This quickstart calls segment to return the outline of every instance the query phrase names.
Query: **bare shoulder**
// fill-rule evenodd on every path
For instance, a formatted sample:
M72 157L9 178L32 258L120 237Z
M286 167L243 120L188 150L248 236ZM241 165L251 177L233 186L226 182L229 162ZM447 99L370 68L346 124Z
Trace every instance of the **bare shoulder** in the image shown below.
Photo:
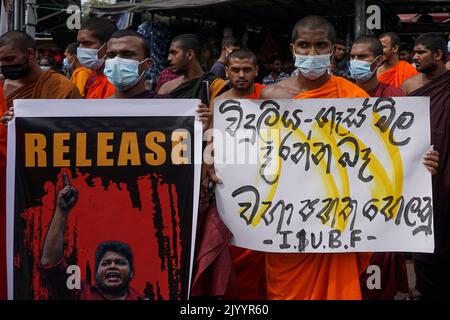
M178 78L171 80L163 84L160 88L158 92L159 95L169 94L172 91L182 83L184 77L178 77Z
M401 87L401 90L407 94L408 94L414 91L422 86L422 74L419 73L419 74L413 76L406 79L403 83Z
M231 89L226 91L220 95L216 97L215 96L215 100L224 99L228 99L232 98L230 94L231 93Z
M16 80L5 79L4 83L3 84L3 92L5 97L9 96L9 94L10 94L16 90L21 87L20 81Z
M450 70L450 61L447 61L446 66L447 70Z
M290 77L290 78L283 80L272 85L266 86L261 93L260 99L290 99L296 95L297 95L299 90L296 86L296 77Z

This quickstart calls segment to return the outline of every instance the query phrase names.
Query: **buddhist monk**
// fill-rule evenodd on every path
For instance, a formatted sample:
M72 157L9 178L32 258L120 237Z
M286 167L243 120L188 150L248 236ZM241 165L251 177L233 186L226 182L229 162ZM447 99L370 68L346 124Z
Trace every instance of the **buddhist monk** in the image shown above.
M292 300L313 299L361 299L361 293L359 277L367 266L371 255L366 253L318 254L296 253L266 253L266 271L268 299ZM293 29L291 48L299 74L295 76L265 88L261 95L261 99L292 99L327 98L362 98L369 97L367 93L346 79L330 75L330 60L335 38L335 31L332 25L322 17L316 16L308 16L299 20Z
M0 133L0 270L5 270L5 225L6 221L5 202L5 189L6 137L6 132L4 124L14 116L13 105L14 99L52 99L81 98L78 90L66 77L53 71L42 71L35 56L35 43L32 37L21 31L11 31L4 34L0 37L0 72L5 80L0 82L2 94L0 94L0 108L1 116L0 120L1 124ZM4 284L6 273L2 271L1 276L0 284ZM0 292L0 296L3 296L4 292Z
M433 178L433 210L435 249L434 254L417 254L413 255L416 277L416 290L412 298L433 299L450 299L450 206L449 202L450 194L450 70L447 70L445 65L448 57L447 44L444 38L438 34L432 33L427 33L419 36L415 42L413 59L419 74L405 81L403 88L410 96L430 96L431 143L440 154L439 166L436 174Z
M118 30L115 24L110 19L96 17L83 22L77 36L77 41L79 44L77 51L77 58L81 65L93 71L92 74L86 82L85 89L87 99L104 99L114 94L114 86L108 81L103 72L104 68L106 49L106 44L113 34Z
M205 96L205 88L203 82L209 82L209 99L211 100L218 95L228 89L227 82L210 72L204 72L199 60L201 56L202 45L199 36L192 34L183 34L174 38L171 43L169 50L168 60L174 72L181 76L162 85L158 93L161 94L169 94L171 98L201 98ZM201 101L205 103L206 101Z
M232 261L232 265L235 275L235 280L229 289L226 293L224 298L230 300L266 300L265 263L265 253L229 245ZM258 74L257 56L252 52L245 49L240 49L229 54L225 60L225 72L232 88L215 99L259 99L261 93L265 86L254 82L255 78Z
M107 44L106 59L104 73L110 83L114 85L115 89L115 93L109 98L118 99L156 99L167 98L167 96L161 96L152 91L146 89L144 74L146 70L150 69L153 63L150 56L150 47L146 38L135 31L127 29L117 31L113 34ZM212 115L208 107L201 103L197 111L205 129L209 127ZM133 65L132 70L130 67L122 68L125 62L128 66Z
M406 96L403 91L393 86L379 82L376 75L377 68L382 64L383 47L381 43L377 38L369 36L362 36L354 41L351 51L350 71L352 76L358 86L363 89L372 97L397 97ZM361 278L363 299L378 300L393 300L398 292L408 293L409 291L405 257L402 253L375 253L372 258L370 264L379 266L381 271L381 289L369 289L365 285L370 274L366 272L362 274ZM435 175L438 165L439 155L437 151L431 150L424 157L424 164L431 173Z
M231 89L218 96L216 99L259 99L261 93L265 86L255 82L255 78L258 74L259 69L256 56L252 51L245 49L239 49L229 54L225 60L225 69L226 77L230 80Z
M83 67L80 63L77 58L77 53L78 43L73 43L68 45L64 53L65 57L65 67L71 74L70 79L73 84L77 87L82 97L85 97L85 88L86 82L92 72L90 69Z
M5 79L3 87L8 109L12 108L14 99L54 99L77 98L81 97L78 90L65 76L53 71L42 71L35 57L35 46L33 38L21 31L11 31L0 37L0 54L1 72Z
M156 93L145 88L145 80L144 75L145 71L151 68L153 62L150 57L150 48L148 42L145 37L134 31L125 29L115 32L107 43L106 52L106 59L104 73L109 82L115 87L115 93L109 98L124 99L150 99L159 97ZM129 66L133 65L133 69L121 67L123 62Z
M380 82L376 75L378 70L383 64L383 47L381 42L377 38L369 36L361 36L353 43L351 51L351 63L350 68L351 74L357 85L368 93L372 97L398 97L407 95L403 91L396 87L389 84Z
M388 84L395 87L400 88L403 82L408 78L412 76L417 74L416 68L407 62L399 59L400 38L394 33L386 33L378 37L383 46L384 57L384 61L383 65L378 68L377 72L378 80L383 83Z

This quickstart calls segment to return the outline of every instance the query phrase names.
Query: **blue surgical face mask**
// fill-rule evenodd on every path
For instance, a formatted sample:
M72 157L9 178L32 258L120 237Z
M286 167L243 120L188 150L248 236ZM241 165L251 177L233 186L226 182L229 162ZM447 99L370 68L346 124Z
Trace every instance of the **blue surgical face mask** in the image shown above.
M449 54L450 52L450 41L448 41L448 45L447 46L449 47L447 47Z
M104 75L108 78L109 82L114 85L115 88L120 91L124 91L130 88L136 84L141 79L145 72L139 73L139 65L147 60L147 59L141 62L135 60L116 57L112 59L107 59L105 63Z
M68 70L72 70L73 68L73 63L69 63L69 61L66 57L65 59L64 57L63 64L64 69Z
M98 69L102 64L103 64L104 60L98 58L98 53L103 47L106 43L105 43L98 49L84 48L78 47L77 50L77 58L81 65L89 69L94 70Z
M358 81L365 82L369 80L373 77L375 73L377 68L375 68L372 72L371 67L371 66L378 57L377 57L371 62L369 62L357 60L351 60L350 63L350 71L352 78Z
M329 70L331 66L331 62L330 60L331 54L319 55L303 55L295 54L295 66L300 72L303 76L311 80L314 80L320 77L324 74Z

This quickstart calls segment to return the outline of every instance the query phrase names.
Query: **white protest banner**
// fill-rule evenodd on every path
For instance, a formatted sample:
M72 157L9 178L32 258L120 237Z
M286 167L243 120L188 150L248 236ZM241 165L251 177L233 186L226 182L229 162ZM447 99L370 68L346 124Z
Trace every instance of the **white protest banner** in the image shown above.
M216 188L217 206L222 219L234 235L234 245L269 252L354 252L375 251L434 252L431 175L422 163L424 154L430 149L429 97L403 97L398 98L277 100L258 101L254 100L216 100L214 111L214 158L216 173L224 183Z

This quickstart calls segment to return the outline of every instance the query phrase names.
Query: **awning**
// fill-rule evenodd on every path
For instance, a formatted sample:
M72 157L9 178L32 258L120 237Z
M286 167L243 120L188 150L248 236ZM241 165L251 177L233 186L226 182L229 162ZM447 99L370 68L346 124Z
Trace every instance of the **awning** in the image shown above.
M214 5L218 5L226 3L236 2L240 0L188 0L190 1L182 0L154 0L154 1L143 3L137 3L133 4L125 3L117 3L112 5L99 7L92 7L91 12L98 14L117 14L129 12L148 12L152 11L161 10L181 9L202 7Z
M262 8L269 14L275 16L281 12L285 15L296 13L289 10L294 9L304 9L303 11L325 15L335 15L345 12L348 14L354 14L354 2L359 0L255 0L154 0L149 2L132 4L122 2L112 5L100 7L92 7L92 12L96 14L116 14L130 12L142 12L183 10L196 8L201 9L210 8L212 13L216 13L218 9L246 9L251 16L252 9L258 11ZM378 1L367 1L367 4L378 4L393 13L415 13L450 12L450 0L382 0Z

